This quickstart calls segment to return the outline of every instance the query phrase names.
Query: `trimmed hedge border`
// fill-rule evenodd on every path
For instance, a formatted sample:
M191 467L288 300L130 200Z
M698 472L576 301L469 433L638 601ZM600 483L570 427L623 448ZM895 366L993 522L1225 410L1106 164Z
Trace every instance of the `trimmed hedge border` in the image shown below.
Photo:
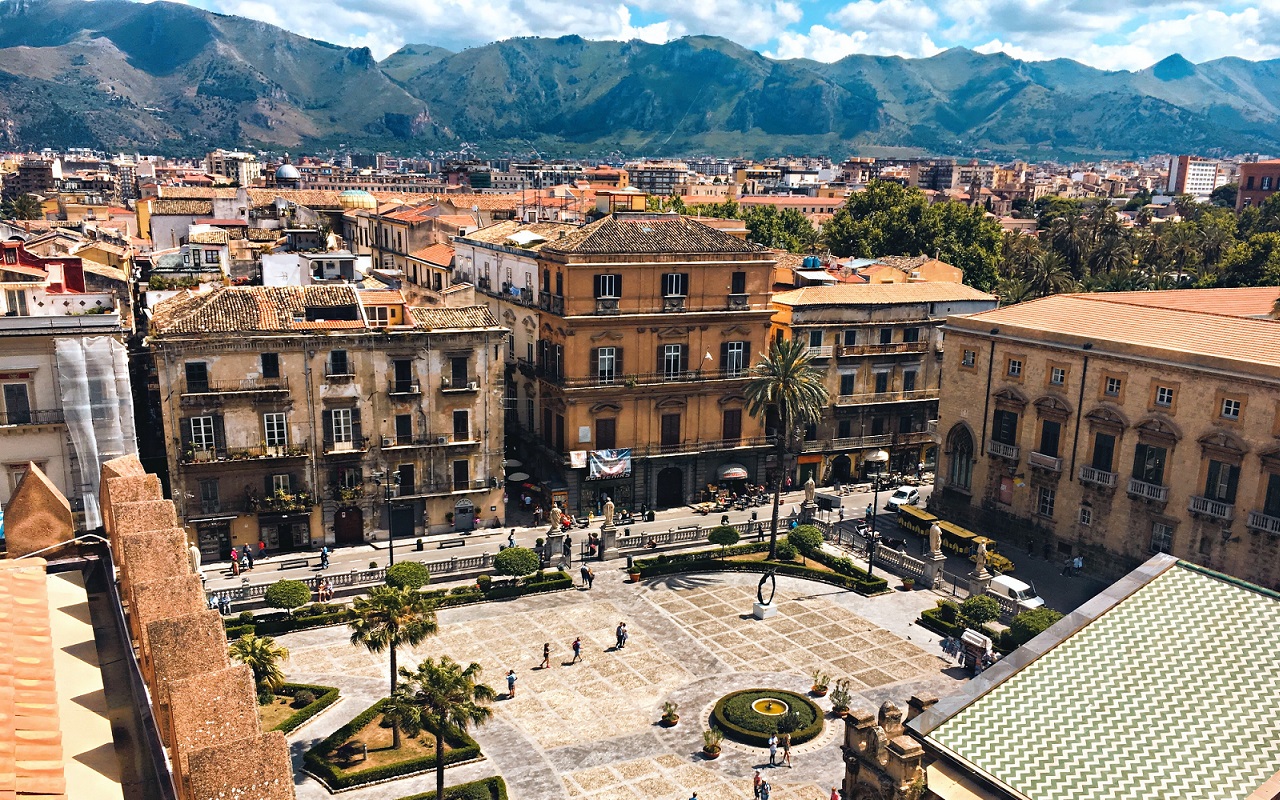
M959 638L966 628L963 624L946 622L942 617L941 607L931 609L923 609L918 624L925 628L941 635ZM1005 636L985 626L981 626L977 631L987 636L992 640L994 649L1004 654L1011 652L1014 648L1009 646Z
M285 683L275 693L282 695L293 696L302 691L310 691L318 698L310 704L300 709L277 725L271 730L280 731L288 734L294 731L315 716L338 700L340 693L338 688L325 686L290 683Z
M508 800L507 788L504 779L498 776L458 785L454 787L445 787L445 800ZM431 791L401 798L398 800L436 800L436 791Z
M763 573L773 569L779 574L823 582L851 589L863 595L871 595L888 591L888 582L879 576L870 577L855 567L853 575L822 571L787 562L734 562L721 557L720 551L700 551L676 556L660 556L635 562L644 578L687 572L701 572L718 571ZM768 551L768 545L761 542L727 548L723 555L727 557ZM814 559L830 567L825 557L810 555Z
M436 754L406 760L398 763L349 772L331 764L325 757L367 725L379 714L385 699L377 702L306 752L304 756L304 770L322 783L332 792L433 770L436 766ZM446 766L479 758L481 754L479 746L470 736L456 729L450 729L445 736L445 741L452 749L445 753Z
M570 589L574 586L572 577L563 571L537 573L519 584L514 582L494 585L487 591L482 591L473 584L446 589L423 590L421 595L435 601L436 608L446 608L488 601L508 599L534 594ZM239 614L223 618L228 640L234 640L244 634L279 635L301 630L345 624L354 617L350 607L341 604L327 603L305 607L302 614L292 616L262 616L247 624L239 623ZM308 614L304 612L318 605L335 609L319 614Z
M724 730L727 737L739 742L753 746L764 747L768 745L769 733L755 731L741 727L728 719L724 710L727 703L740 696L756 694L786 701L794 706L798 703L806 705L812 712L815 718L813 723L791 734L793 746L812 740L822 733L824 726L824 712L816 703L800 694L786 690L766 688L754 688L732 692L717 700L712 712L712 722Z

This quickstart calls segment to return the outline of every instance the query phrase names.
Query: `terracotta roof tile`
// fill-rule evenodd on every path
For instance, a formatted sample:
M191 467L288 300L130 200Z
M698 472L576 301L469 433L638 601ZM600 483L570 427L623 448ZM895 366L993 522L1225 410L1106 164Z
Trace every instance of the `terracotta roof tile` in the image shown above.
M1280 286L1260 286L1258 287L1120 292L1111 292L1077 295L1083 299L1123 304L1165 308L1241 317L1268 317L1275 312L1280 299Z
M215 231L200 232L188 235L188 242L197 244L226 244L230 241L228 232L223 230L217 230Z
M918 283L900 283L866 284L843 283L824 286L812 286L773 294L773 303L792 306L916 303L928 302L995 301L997 297L963 284L944 282L922 282Z
M409 308L416 327L424 330L493 328L500 327L498 322L485 305L458 308L446 307L433 308L415 307Z
M517 220L509 220L495 223L475 230L462 237L465 241L510 245L508 241L512 235L521 232L529 232L549 240L557 240L562 234L567 235L578 230L580 226L563 223L543 222L526 224ZM538 250L547 242L535 242L522 249Z
M442 243L437 243L410 253L408 257L435 265L447 267L452 265L455 253L454 248Z
M244 287L220 287L204 294L184 293L157 306L151 324L152 334L158 336L223 332L286 331L297 329L293 318L305 316L307 309L356 306L358 302L355 289L348 285L326 286ZM345 323L329 327L350 328Z
M311 208L340 209L339 191L331 190L300 190L278 189L246 189L252 207L258 208L272 205L277 198L283 199L295 204Z
M545 252L590 254L731 253L769 253L763 247L745 241L686 217L664 214L638 214L634 215L613 215L605 217L542 247Z
M156 216L210 216L213 212L213 200L183 199L156 199L151 201L151 215Z

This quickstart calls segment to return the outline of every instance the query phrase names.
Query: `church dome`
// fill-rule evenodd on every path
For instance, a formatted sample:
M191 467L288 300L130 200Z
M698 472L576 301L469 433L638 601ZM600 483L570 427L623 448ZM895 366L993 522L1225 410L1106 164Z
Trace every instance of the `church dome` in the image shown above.
M296 181L302 178L297 168L290 164L282 164L275 172L275 178L277 181L284 180L289 180Z
M365 209L375 209L377 205L376 199L367 191L353 189L341 192L338 196L338 200L341 207L346 210Z

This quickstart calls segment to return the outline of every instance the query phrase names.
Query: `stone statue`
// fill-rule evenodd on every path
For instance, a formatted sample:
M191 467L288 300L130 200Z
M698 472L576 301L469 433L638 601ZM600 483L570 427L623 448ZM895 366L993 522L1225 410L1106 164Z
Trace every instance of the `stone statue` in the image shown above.
M603 512L604 520L603 527L612 527L614 522L615 505L612 499L607 497L603 507Z
M553 501L551 507L549 514L550 524L550 532L558 532L561 528L562 512L557 501Z
M812 475L810 475L803 486L804 495L806 504L812 505L815 501L816 487Z
M987 550L985 542L980 542L978 545L975 560L975 573L981 573L985 571L987 564Z
M929 555L938 554L941 548L940 545L941 529L937 522L933 522L928 531L928 535Z
M189 561L194 574L202 576L201 567L201 554L199 548L194 544L190 544L188 551Z

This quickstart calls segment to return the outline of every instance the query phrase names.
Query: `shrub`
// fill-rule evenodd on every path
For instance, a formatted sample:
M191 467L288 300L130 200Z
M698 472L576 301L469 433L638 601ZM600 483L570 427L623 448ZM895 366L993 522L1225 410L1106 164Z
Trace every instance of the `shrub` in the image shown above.
M953 624L957 622L960 606L956 602L949 600L943 600L938 602L938 616L944 621Z
M254 614L250 611L243 611L238 616L239 623L243 625L252 624L254 621Z
M977 628L998 618L1000 614L1000 605L994 598L984 595L976 595L968 598L960 605L959 614L971 627Z
M778 689L750 689L731 693L721 698L714 706L711 720L730 738L752 746L764 746L772 733L780 732L791 732L793 745L811 740L819 735L823 728L823 715L821 709L810 700L796 693ZM769 698L781 700L789 705L791 711L781 717L772 717L760 714L751 707L752 702L763 698Z
M268 687L262 686L257 689L257 703L260 705L268 705L274 702L275 697L274 692Z
M721 525L712 529L708 535L708 541L712 544L718 545L724 548L737 544L740 538L739 534L736 528L728 525Z
M645 578L694 571L764 572L773 570L780 574L794 576L849 588L866 595L887 591L887 582L879 576L870 576L847 560L847 574L838 574L819 570L797 564L771 562L723 560L719 551L701 551L674 555L662 554L654 558L635 561ZM768 548L767 543L748 543L726 549L724 556L765 552ZM824 552L814 558L829 567L836 560Z
M294 610L306 604L311 598L311 590L305 583L295 580L282 579L274 583L266 590L264 598L267 605L271 607L284 610L292 615Z
M288 695L292 694L295 698L294 707L299 707L298 696L307 693L311 694L314 699L310 703L303 705L293 714L275 726L273 730L281 731L287 734L295 730L326 708L336 702L339 697L339 689L334 687L286 683L278 690L279 694Z
M226 635L229 640L235 640L246 634L255 634L257 630L255 625L230 625L225 628Z
M799 552L807 556L811 556L822 549L823 541L823 535L817 527L812 525L800 525L791 531L787 537L787 541Z
M1011 648L1016 648L1026 643L1062 618L1063 614L1047 607L1043 607L1020 613L1013 617L1003 644Z
M444 800L508 800L506 785L502 778L497 776L446 788ZM435 790L402 798L399 800L436 800Z
M777 559L781 561L793 561L797 554L796 547L789 542L785 540L777 544L776 553Z
M302 708L316 701L316 697L310 690L301 690L294 694L291 704L293 708Z
M477 577L477 586L481 592L487 591L490 589L492 582L492 577L487 574L482 574Z
M413 561L402 561L389 567L386 572L385 581L388 585L398 588L405 588L420 589L429 582L430 575L426 566L419 562Z
M539 569L541 563L537 553L530 549L519 547L509 547L499 552L494 558L494 570L500 575L519 577L533 573Z

